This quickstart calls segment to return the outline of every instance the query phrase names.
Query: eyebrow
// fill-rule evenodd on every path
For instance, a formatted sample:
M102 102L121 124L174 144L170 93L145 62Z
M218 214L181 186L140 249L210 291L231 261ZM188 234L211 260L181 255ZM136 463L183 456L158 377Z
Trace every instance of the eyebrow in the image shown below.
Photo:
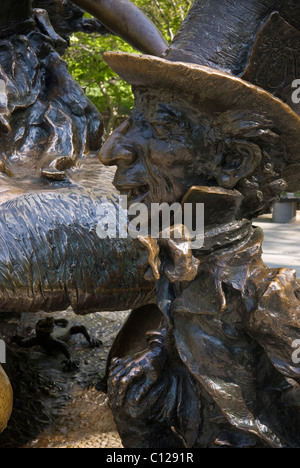
M166 116L172 120L179 122L184 122L185 118L182 112L173 107L169 106L165 104L159 104L158 106L157 115L159 115Z

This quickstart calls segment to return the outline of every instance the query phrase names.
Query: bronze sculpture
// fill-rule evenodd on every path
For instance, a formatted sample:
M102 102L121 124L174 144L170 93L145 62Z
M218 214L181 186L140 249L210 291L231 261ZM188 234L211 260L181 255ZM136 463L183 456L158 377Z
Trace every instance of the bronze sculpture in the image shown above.
M105 198L113 196L113 188L108 179L105 188L98 186L103 170L94 157L102 142L102 119L99 113L86 97L81 89L66 71L65 66L55 48L66 44L45 20L45 13L35 9L33 17L29 1L23 0L22 4L7 2L2 5L1 17L3 62L8 71L0 76L7 84L5 96L6 104L1 114L3 126L0 133L2 157L2 184L8 188L1 197L2 202L12 197L11 203L2 207L2 235L10 245L9 250L18 256L12 261L19 264L19 269L13 269L12 276L7 273L7 257L3 251L2 304L0 311L43 310L52 311L71 305L80 313L99 309L99 301L105 307L114 307L110 292L117 289L115 285L109 285L109 278L115 274L122 298L117 300L124 308L145 303L144 297L153 297L153 286L143 284L143 258L146 254L138 243L126 240L113 246L113 241L107 239L101 243L95 232L99 217L96 210ZM115 31L127 29L122 14L134 13L126 37L138 47L158 54L167 47L164 39L150 21L130 2L126 0L110 13L110 2L99 0L92 5L99 17L107 18L112 27L112 17L116 18ZM69 3L58 0L34 0L34 7L46 6L59 31L66 31L58 21L59 13L71 10ZM76 249L72 246L72 238L82 250L80 274L75 274ZM18 60L19 73L12 74L13 59L20 56L23 45L29 48L28 54ZM28 228L28 217L36 217L32 224L33 243L24 242ZM124 279L123 270L140 260L140 266L134 268L133 277ZM106 264L104 253L108 247L111 252L111 258L115 258L116 269L112 263ZM6 216L14 218L14 234L10 237ZM134 29L142 24L145 30L143 38L137 38ZM97 273L90 266L92 257L95 265L102 257ZM24 245L28 255L20 257L19 245ZM51 279L44 274L41 264L50 272ZM67 264L60 265L60 255L65 256ZM35 228L41 219L45 221L40 225L43 233ZM58 253L52 247L58 242L61 246ZM7 58L7 49L14 49L14 54ZM30 192L25 198L15 198L25 192ZM89 2L77 2L83 6L89 8ZM125 250L133 252L125 259ZM87 238L92 234L94 240L89 242ZM51 125L49 111L54 119ZM31 267L37 274L31 276Z
M83 335L91 348L98 347L102 344L101 340L91 338L90 333L84 325L76 324L70 324L68 320L60 318L61 319L55 319L52 317L47 317L46 319L42 319L37 322L35 328L35 335L27 338L17 335L13 336L11 342L17 343L20 347L28 349L36 346L40 346L49 354L63 354L66 359L62 362L64 371L68 371L79 368L80 364L79 360L72 356L66 344L73 335Z
M0 432L2 432L6 427L12 412L13 402L13 394L11 385L7 376L4 371L0 365L0 391L1 389L0 396Z
M103 247L95 235L96 208L102 199L70 184L60 193L26 195L1 207L3 244L10 248L2 253L1 305L3 312L15 307L28 310L63 308L70 304L80 313L110 307L136 307L117 339L111 353L109 387L110 400L124 444L129 447L299 446L298 426L298 366L292 362L292 343L298 332L299 288L290 270L269 270L261 261L261 231L251 227L251 218L270 209L287 181L291 190L298 187L299 118L284 101L288 102L289 85L296 76L297 66L289 74L279 75L287 68L279 67L276 83L270 82L268 72L262 73L259 57L266 57L271 48L288 49L291 62L297 65L297 52L299 8L295 1L281 2L258 1L238 2L232 1L196 1L186 22L163 60L147 56L107 55L107 61L125 78L135 86L136 106L129 121L124 124L104 146L101 157L105 164L119 164L115 185L130 195L130 201L195 203L206 201L206 244L197 252L189 252L189 263L181 251L188 251L188 239L182 239L184 249L177 249L176 243L158 241L162 266L153 264L157 281L157 306L155 300L153 283L145 284L147 252L133 240L118 242L107 240ZM213 22L225 17L228 21L223 37L212 32L221 31ZM32 220L32 225L20 226L21 210L25 220ZM206 45L207 27L215 40ZM269 40L275 28L278 35L275 45ZM80 265L73 262L79 249L82 254ZM114 253L110 263L105 263L107 250ZM239 41L242 32L249 41ZM122 287L117 292L115 286L120 280ZM241 55L240 42L246 46ZM276 99L264 89L281 97ZM222 14L209 15L219 9ZM250 79L255 85L249 84L243 77Z
M15 212L15 223L21 228L19 238L15 237L11 252L19 258L12 267L13 276L7 275L8 257L4 254L3 267L5 271L2 292L6 298L10 283L13 291L17 278L19 294L19 310L39 310L41 304L34 305L32 298L24 302L23 298L39 290L37 275L31 271L41 272L39 261L31 252L28 219L20 220L27 206L31 218L34 208L30 200L39 205L41 201L40 195L31 195L37 192L45 192L44 207L49 203L45 218L52 212L67 209L71 217L68 222L74 225L70 231L87 249L86 263L93 254L95 262L103 253L97 237L96 250L91 251L84 239L97 224L96 207L102 202L99 193L90 196L74 180L87 178L89 189L99 177L102 168L95 164L94 154L101 146L103 129L101 115L85 96L83 91L67 72L66 66L60 56L67 46L68 33L76 30L108 32L97 20L84 20L82 11L68 2L60 0L34 0L32 11L31 0L6 0L1 3L0 22L0 81L1 87L0 116L0 142L1 202L6 213L2 212L3 236L7 238L10 223L7 219ZM75 250L69 255L69 293L63 292L59 278L54 288L58 294L53 296L53 284L44 274L50 265L48 261L43 262L45 269L42 275L46 281L44 292L41 297L46 309L48 304L52 311L74 301L70 297L79 298L79 309L95 310L96 295L111 297L109 289L99 291L99 278L103 288L107 280L103 274L105 270L105 260L97 267L100 277L94 282L95 277L89 267L85 269L89 276L79 275L75 283L72 273ZM161 53L166 47L165 41L151 22L127 0L110 14L109 26L113 26L112 17L117 21L113 28L116 33L127 28L121 16L128 8L135 13L130 22L126 37L135 45L153 53ZM58 219L55 214L50 222L48 234L53 235L53 243L44 236L39 252L44 259L43 248L48 245L48 253L54 262L51 267L53 276L60 262L59 255L54 255L58 223ZM4 400L1 404L1 431L6 425L12 405L12 395L6 377L1 375L1 393ZM126 291L126 287L122 281L120 288L124 296L123 301L130 304L130 293L134 297L152 294L148 285L140 294L138 278L135 287ZM28 242L28 260L35 265L19 276L17 265L30 266L18 247ZM100 17L108 15L111 3L99 0L95 5ZM73 197L64 200L65 190L72 188L77 193L79 205L75 208ZM89 208L81 236L77 227L83 224L79 220L85 209ZM138 39L134 31L136 27L140 28L142 23L144 30L143 38ZM67 231L60 240L66 247L70 247ZM113 252L118 262L123 260L117 245ZM66 172L75 165L75 175L71 170L73 183ZM47 8L56 30L51 25L46 11L41 8ZM30 192L29 199L17 197L25 192ZM14 310L13 305L7 303L3 310ZM32 226L37 238L41 240L38 231ZM81 203L86 197L88 204L84 207ZM132 257L141 258L137 250ZM6 200L12 200L10 206L5 205ZM38 224L43 219L37 215ZM112 247L109 240L105 247ZM134 271L138 274L139 268Z
M108 363L108 392L117 425L125 447L299 447L299 365L293 360L294 344L299 336L300 290L293 271L268 269L261 260L262 231L252 226L252 218L269 211L280 193L287 187L291 191L299 189L299 108L291 100L292 83L299 69L299 42L300 16L299 3L295 1L230 1L196 0L188 17L163 58L117 53L106 53L107 63L125 80L134 86L135 106L129 119L110 137L101 150L101 161L107 165L117 165L114 186L128 195L130 204L139 201L149 206L155 202L206 203L205 245L192 253L198 266L192 280L186 273L171 242L158 242L161 259L157 284L157 305L134 311L117 338ZM184 250L191 255L189 241L183 238ZM275 69L274 56L279 66Z
M103 127L102 119L98 111L86 97L83 90L68 73L65 62L61 59L60 54L67 44L53 29L44 10L31 8L31 0L5 1L1 5L0 28L0 54L1 60L0 79L3 84L0 121L1 121L1 172L14 178L29 179L42 177L52 180L62 180L66 178L65 170L75 165L79 158L92 154L101 148ZM116 33L127 30L127 38L138 47L155 54L166 48L166 43L153 24L129 0L114 8L110 2L99 0L93 3L96 7L95 12L105 18L109 15L109 26L113 25ZM59 13L59 5L64 13L63 2L56 0L52 2L43 2L47 5L56 4ZM137 39L135 31L142 26L145 32L141 40ZM131 17L126 10L134 9L135 15ZM78 1L84 6L89 2ZM124 14L129 23L123 19Z
M60 37L69 44L70 34L77 32L92 33L97 33L103 35L111 33L101 22L94 17L88 18L85 15L85 11L76 5L70 0L32 0L32 6L34 10L44 10L49 18L51 26ZM65 43L63 47L67 47Z

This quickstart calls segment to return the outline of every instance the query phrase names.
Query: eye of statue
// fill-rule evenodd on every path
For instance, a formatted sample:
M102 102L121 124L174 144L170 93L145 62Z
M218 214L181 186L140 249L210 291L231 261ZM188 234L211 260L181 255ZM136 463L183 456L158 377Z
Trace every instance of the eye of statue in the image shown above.
M153 135L153 131L151 126L150 123L145 120L142 120L140 123L140 129L142 134L145 139L150 139Z
M171 121L173 122L167 122L163 124L162 123L154 122L152 125L155 133L158 139L171 143L174 141L185 145L189 139L189 135L187 131L187 127L178 122Z
M142 113L138 112L135 112L137 113L131 115L130 120L131 126L134 130L138 129L139 133L146 139L149 139L153 137L153 131L152 126Z

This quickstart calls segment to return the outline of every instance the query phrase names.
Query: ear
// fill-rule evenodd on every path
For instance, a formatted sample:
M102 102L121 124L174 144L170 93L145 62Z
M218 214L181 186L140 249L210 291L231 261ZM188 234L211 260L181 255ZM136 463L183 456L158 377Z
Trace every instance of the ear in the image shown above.
M218 183L220 187L231 189L241 180L251 175L259 164L262 158L262 152L259 146L254 143L244 140L232 140L229 149L223 156L221 165L218 168L219 171L217 177Z

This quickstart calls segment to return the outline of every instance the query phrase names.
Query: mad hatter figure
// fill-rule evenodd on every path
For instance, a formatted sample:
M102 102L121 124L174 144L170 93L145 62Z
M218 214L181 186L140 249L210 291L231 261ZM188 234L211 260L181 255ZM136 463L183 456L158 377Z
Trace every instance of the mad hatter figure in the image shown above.
M300 155L300 126L299 109L291 102L292 84L299 70L300 24L299 2L265 0L196 0L184 24L163 58L115 53L106 54L106 60L119 75L133 85L136 101L131 116L108 140L101 151L101 162L118 167L114 182L117 188L128 195L130 203L138 201L148 204L166 202L205 203L205 245L191 254L188 238L182 240L184 248L172 240L161 242L161 266L152 264L157 276L157 305L134 311L117 338L110 356L108 386L110 402L125 447L300 447L300 416L299 399L300 367L295 358L295 341L300 337L300 289L293 270L267 268L261 259L263 233L250 222L259 214L269 212L281 192L287 187L292 191L299 189Z

